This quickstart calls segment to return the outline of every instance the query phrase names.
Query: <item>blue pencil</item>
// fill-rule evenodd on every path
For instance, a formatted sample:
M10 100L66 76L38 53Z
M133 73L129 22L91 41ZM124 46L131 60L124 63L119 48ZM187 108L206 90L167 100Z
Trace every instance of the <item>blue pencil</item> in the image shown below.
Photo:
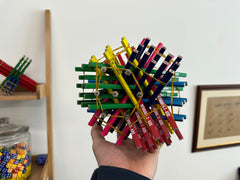
M181 62L182 58L181 56L178 56L174 62L163 77L162 77L161 81L166 84L171 78L180 65L180 60ZM152 102L154 101L164 87L166 85L160 84L157 88L153 94L149 99L150 100L146 103L146 107L150 107L151 103Z
M138 75L140 71L141 67L142 69L143 67L149 58L150 57L150 53L149 52L145 52L140 62L137 67L139 68L135 68L134 72L133 72L135 77L138 77Z
M156 78L154 79L153 80L152 78L150 82L144 91L144 97L147 97L148 93L152 88L152 87L156 81L157 80L154 80L157 79L159 79L162 74L162 73L167 66L169 61L172 59L172 55L170 54L168 55L167 56L160 66L157 71L154 75L153 77Z
M143 45L139 44L138 48L132 51L132 53L127 62L127 63L124 68L127 69L129 69L131 67L131 63L129 63L134 61L135 58L136 60L137 55L139 52L143 47ZM125 77L125 73L122 73L122 76Z
M177 81L179 82L173 82L173 86L176 87L183 87L187 86L187 82L183 81L184 82L181 81ZM172 86L172 81L169 81L166 86ZM160 82L155 82L155 85L158 86L160 85Z
M185 98L179 98L181 99L177 98L173 98L172 105L171 102L171 98L163 98L165 104L169 106L171 105L180 107L184 106L182 105L186 103L186 102ZM153 103L152 101L152 104L158 104L158 102L156 99ZM148 100L149 99L142 99L145 104Z
M145 72L148 73L152 72L151 71L154 67L162 55L163 54L156 54L156 55L153 60L149 63L148 67L147 67ZM144 73L142 77L140 78L139 82L138 82L140 86L142 86L144 82L147 78L147 74ZM134 89L133 94L137 94L140 90L138 86L137 86L135 90Z
M175 121L184 121L182 120L186 119L186 115L182 114L174 114L174 117ZM162 116L162 117L165 121L167 119L166 116Z
M146 38L143 44L143 48L140 50L138 55L137 55L136 59L138 62L146 48L150 41L150 38Z

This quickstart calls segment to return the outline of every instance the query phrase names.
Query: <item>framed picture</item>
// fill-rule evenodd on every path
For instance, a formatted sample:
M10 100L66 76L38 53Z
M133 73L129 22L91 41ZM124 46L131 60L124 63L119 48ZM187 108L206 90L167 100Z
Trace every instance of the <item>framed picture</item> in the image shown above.
M195 120L193 137L192 152L214 149L233 146L240 145L240 85L206 85L204 86L197 86L197 94L195 116Z

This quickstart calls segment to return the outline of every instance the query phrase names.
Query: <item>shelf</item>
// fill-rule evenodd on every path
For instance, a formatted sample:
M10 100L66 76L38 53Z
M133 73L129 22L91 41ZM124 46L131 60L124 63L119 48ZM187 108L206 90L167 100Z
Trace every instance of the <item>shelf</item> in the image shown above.
M10 101L27 100L36 100L41 99L46 96L46 84L41 84L37 85L37 88L35 92L32 92L20 89L16 90L12 95L2 94L4 93L0 92L0 101Z
M48 165L47 160L44 166L40 166L36 164L36 157L38 156L32 156L32 171L31 175L28 180L46 180L48 175Z
M46 79L46 83L38 84L36 90L36 92L30 92L19 86L16 89L12 95L7 95L1 92L0 93L0 101L10 101L33 100L38 100L44 98L42 97L46 97L46 111L47 131L47 135L48 153L48 157L47 161L44 166L38 166L35 162L36 156L32 156L32 173L29 179L30 180L48 180L46 179L53 180L54 178L54 172L53 147L52 116L52 111L51 106L52 108L51 92L52 88L51 87L52 82L51 73L51 67L52 69L51 62L51 17L50 10L45 10L45 61Z

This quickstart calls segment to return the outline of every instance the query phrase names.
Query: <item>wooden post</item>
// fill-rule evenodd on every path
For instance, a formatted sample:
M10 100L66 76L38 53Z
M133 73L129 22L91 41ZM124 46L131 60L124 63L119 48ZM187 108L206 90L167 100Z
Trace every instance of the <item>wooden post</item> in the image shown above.
M50 14L50 10L45 10L45 48L46 68L46 106L47 126L47 131L48 151L48 168L49 180L53 180L54 178L54 173L53 149L53 135L52 128L53 130L52 123L52 113L51 109L52 105L51 94L51 80L52 82L51 75L51 27Z

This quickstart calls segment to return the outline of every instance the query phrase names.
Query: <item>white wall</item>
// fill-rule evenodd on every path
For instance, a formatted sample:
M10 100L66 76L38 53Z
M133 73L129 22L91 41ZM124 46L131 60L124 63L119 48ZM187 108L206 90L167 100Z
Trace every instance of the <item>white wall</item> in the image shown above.
M13 66L17 63L18 59L24 54L32 58L33 62L25 73L40 83L45 81L44 60L44 9L51 9L52 15L52 45L53 111L55 174L56 180L75 179L90 179L91 174L97 166L91 148L90 128L87 123L91 116L83 109L76 105L79 89L74 88L79 74L74 71L74 67L88 62L91 55L101 56L106 44L110 44L113 48L119 46L121 37L126 36L132 45L137 45L143 37L151 37L153 45L161 41L174 56L179 54L184 57L180 71L187 72L189 85L183 95L189 99L182 112L187 114L187 120L179 124L184 136L184 140L179 142L175 137L171 147L163 147L159 156L159 166L155 179L182 180L200 179L219 180L237 180L236 170L240 165L240 148L236 147L209 151L198 153L191 153L196 91L196 85L205 84L239 84L239 64L238 60L240 44L240 2L236 0L204 0L198 1L182 0L162 1L150 0L146 1L140 0L122 0L116 1L104 0L100 1L94 0L90 1L74 0L63 1L57 0L50 1L46 0L37 1L23 0L0 0L0 58ZM33 153L46 152L45 98L41 101L21 102L0 102L0 116L8 116L16 122L30 125L33 142Z

